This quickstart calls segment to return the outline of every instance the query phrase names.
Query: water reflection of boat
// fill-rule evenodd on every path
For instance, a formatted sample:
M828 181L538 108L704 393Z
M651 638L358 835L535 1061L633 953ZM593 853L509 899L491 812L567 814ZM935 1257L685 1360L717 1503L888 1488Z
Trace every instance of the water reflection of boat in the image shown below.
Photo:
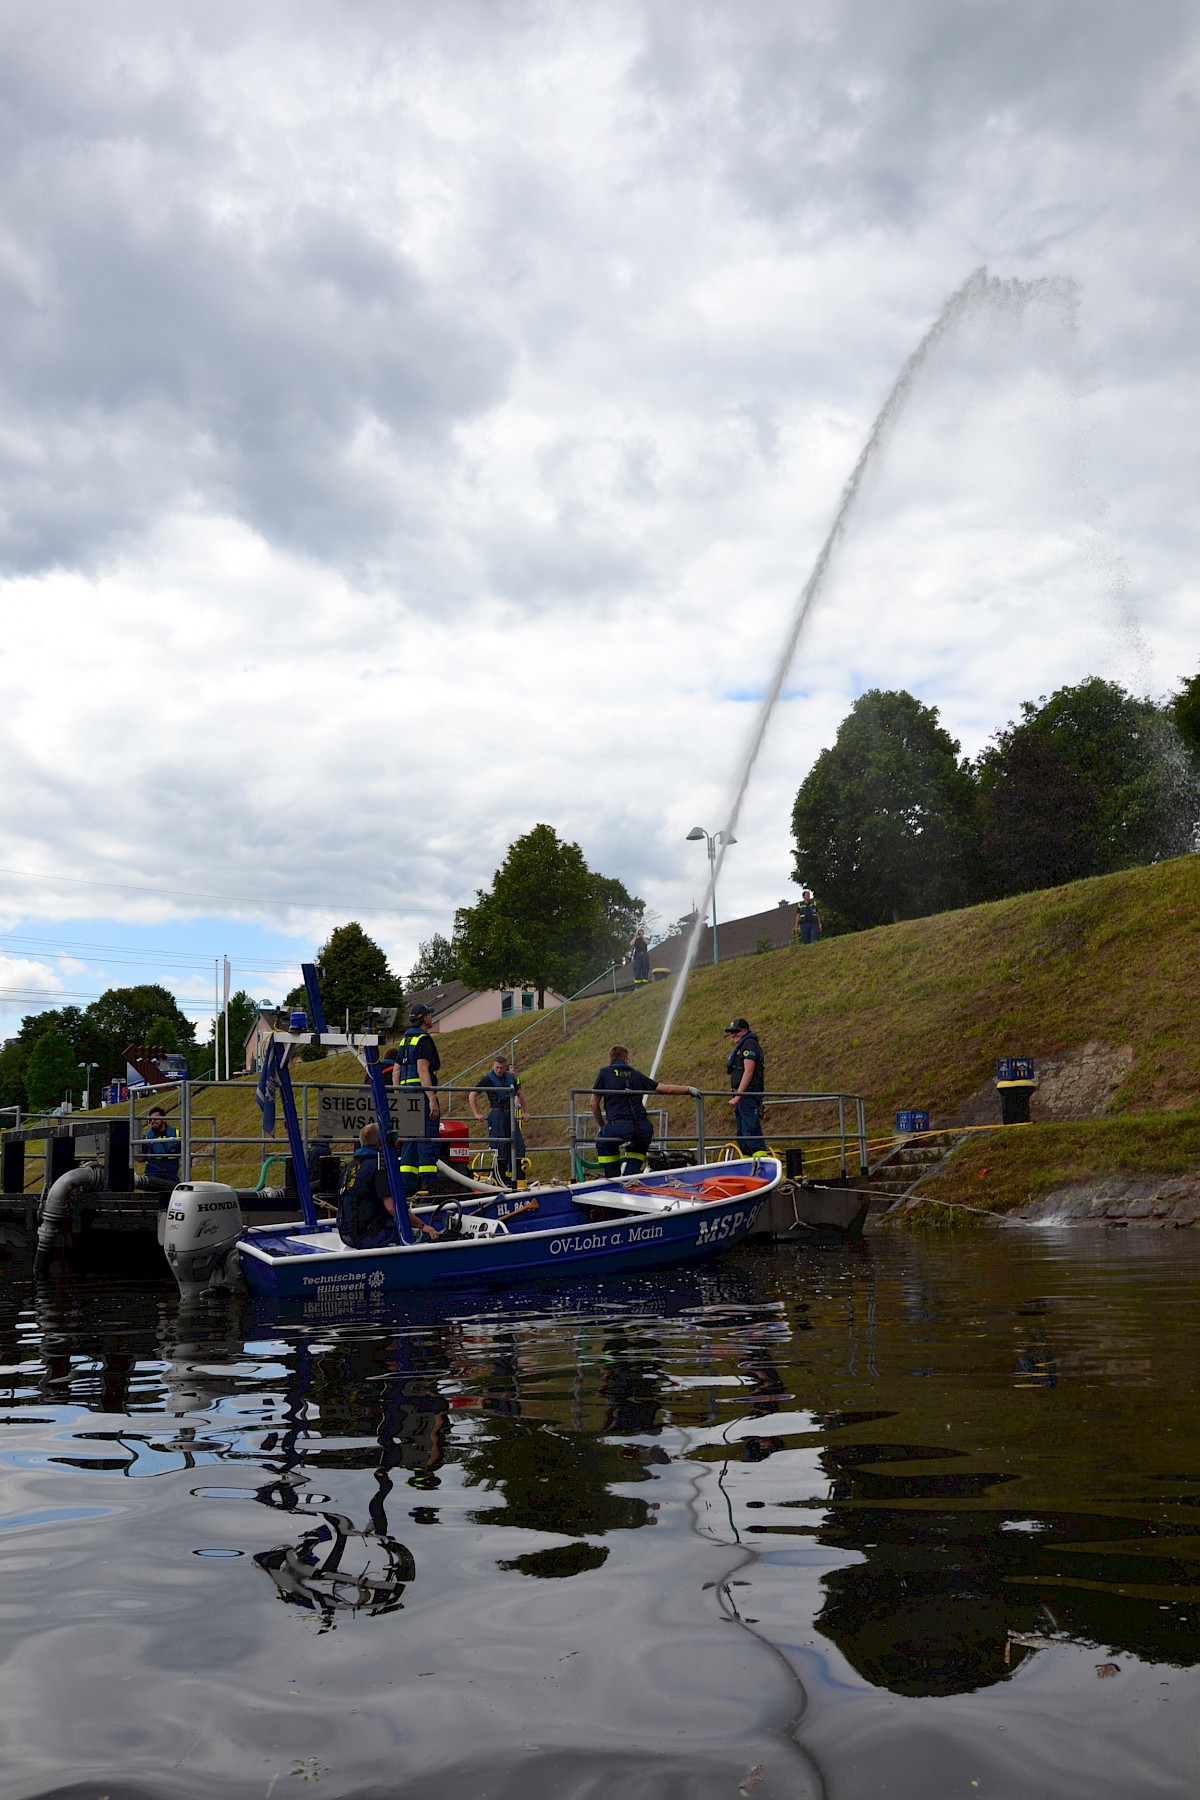
M380 1615L400 1609L405 1588L416 1578L415 1559L405 1545L372 1526L360 1531L347 1516L330 1511L312 1515L316 1522L295 1541L256 1554L253 1561L271 1576L284 1603L298 1605L319 1614L328 1626L333 1624L338 1613Z

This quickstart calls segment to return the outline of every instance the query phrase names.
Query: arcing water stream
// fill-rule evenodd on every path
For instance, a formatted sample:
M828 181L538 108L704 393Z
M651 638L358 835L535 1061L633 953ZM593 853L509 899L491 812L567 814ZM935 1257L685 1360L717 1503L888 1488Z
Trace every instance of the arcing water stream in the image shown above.
M1001 310L1010 315L1025 311L1032 303L1050 304L1060 309L1072 301L1073 284L1055 277L1028 281L995 279L983 268L976 270L952 296L904 364L879 413L841 495L833 522L800 595L769 687L760 706L738 769L726 823L721 834L702 905L698 908L682 968L674 985L650 1074L656 1075L687 985L730 836L734 833L750 778L809 614L824 582L836 546L843 535L861 491L867 471L884 450L890 432L930 355L968 314L979 309Z

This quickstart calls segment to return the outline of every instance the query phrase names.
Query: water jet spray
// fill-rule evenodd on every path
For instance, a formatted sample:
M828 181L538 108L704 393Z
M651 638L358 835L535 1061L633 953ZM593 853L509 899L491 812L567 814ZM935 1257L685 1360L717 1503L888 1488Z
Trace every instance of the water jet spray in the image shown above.
M842 493L830 529L801 592L769 687L759 709L737 772L726 824L719 839L703 904L698 908L683 964L675 981L650 1073L655 1077L681 1002L728 845L736 828L747 787L808 617L825 580L834 551L853 512L869 468L877 460L917 378L932 353L971 310L983 307L1019 314L1035 303L1051 304L1060 310L1073 304L1074 283L1060 278L1044 277L1029 281L993 277L981 266L952 295L902 367L877 416Z

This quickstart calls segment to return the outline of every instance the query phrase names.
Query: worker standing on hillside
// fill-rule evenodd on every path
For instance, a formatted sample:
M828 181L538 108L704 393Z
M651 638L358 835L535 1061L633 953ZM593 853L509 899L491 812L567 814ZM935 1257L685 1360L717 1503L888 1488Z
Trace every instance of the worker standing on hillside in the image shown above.
M615 1045L610 1048L610 1062L597 1074L590 1099L591 1111L598 1128L596 1146L600 1178L642 1173L653 1134L653 1127L644 1109L643 1094L659 1092L670 1095L684 1095L695 1092L692 1088L658 1081L630 1067L626 1046Z
M491 1069L470 1093L469 1102L473 1115L478 1119L484 1118L476 1101L481 1096L488 1101L487 1119L489 1142L497 1160L497 1167L501 1180L508 1181L515 1179L513 1170L520 1171L525 1154L525 1144L517 1122L520 1116L519 1109L520 1081L512 1070L508 1057L498 1051L492 1061Z
M767 1147L763 1136L761 1119L764 1087L765 1060L760 1042L752 1032L746 1018L738 1016L732 1019L724 1034L734 1036L734 1043L726 1064L726 1071L730 1077L733 1094L729 1104L734 1108L736 1137L739 1147L745 1155L765 1153Z
M640 926L631 941L633 982L635 988L650 983L650 961L649 948L643 931Z
M805 945L814 943L819 939L821 932L821 920L817 907L810 890L804 887L800 901L797 906L794 928L794 936L797 944Z
M432 1016L427 1006L417 1003L409 1008L407 1030L395 1046L394 1087L412 1094L418 1087L424 1094L424 1130L421 1138L406 1140L401 1145L399 1161L409 1199L433 1180L437 1173L436 1164L440 1154L440 1105L436 1092L440 1055L430 1031Z

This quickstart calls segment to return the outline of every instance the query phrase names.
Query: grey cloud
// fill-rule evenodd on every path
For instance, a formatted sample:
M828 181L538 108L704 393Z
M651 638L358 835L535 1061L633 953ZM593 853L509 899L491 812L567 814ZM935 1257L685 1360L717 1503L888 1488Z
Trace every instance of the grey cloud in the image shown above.
M651 5L644 9L646 44L635 73L650 103L670 112L674 156L695 157L725 173L752 206L778 222L788 220L817 239L838 237L853 223L909 231L945 203L949 187L983 179L1025 187L1035 170L1044 180L1058 140L1089 139L1111 156L1114 123L1121 120L1126 151L1135 156L1153 142L1145 109L1171 103L1198 32L1195 10L1178 0L1133 10L1121 0L1017 0L1000 8L987 0L842 0L804 9L777 0L750 9Z
M321 558L366 569L420 528L429 480L456 423L496 401L508 374L509 351L463 300L436 293L404 254L347 209L283 199L249 217L219 204L244 176L230 147L203 137L194 121L195 96L181 89L178 107L131 105L128 114L95 106L95 86L83 82L74 117L61 94L49 120L35 106L4 111L8 174L0 194L0 312L2 432L0 436L0 555L9 571L88 562L139 533L170 505L200 504L237 516L275 542ZM417 442L416 474L395 467ZM373 433L373 454L357 453L365 432Z

